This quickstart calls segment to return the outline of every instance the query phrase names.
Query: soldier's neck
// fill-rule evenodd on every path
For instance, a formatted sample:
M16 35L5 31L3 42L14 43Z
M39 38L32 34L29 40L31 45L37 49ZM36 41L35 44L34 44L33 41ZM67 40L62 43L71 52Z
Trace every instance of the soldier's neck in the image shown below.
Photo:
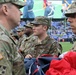
M45 35L38 36L38 42L40 42L44 40L48 35L47 34L43 34Z

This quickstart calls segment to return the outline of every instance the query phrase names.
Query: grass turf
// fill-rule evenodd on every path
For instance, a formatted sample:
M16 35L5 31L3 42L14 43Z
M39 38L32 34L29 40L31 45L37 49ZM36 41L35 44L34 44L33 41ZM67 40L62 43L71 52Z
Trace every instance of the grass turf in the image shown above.
M73 44L69 43L71 42L60 42L60 44L61 44L63 48L63 52L69 51L72 47Z

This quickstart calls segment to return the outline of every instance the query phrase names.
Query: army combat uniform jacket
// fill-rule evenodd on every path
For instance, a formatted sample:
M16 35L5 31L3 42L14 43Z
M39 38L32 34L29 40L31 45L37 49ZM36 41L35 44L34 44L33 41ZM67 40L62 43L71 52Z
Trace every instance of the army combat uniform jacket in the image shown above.
M71 50L76 51L76 41L75 41Z
M61 54L62 50L62 46L57 42L53 39L48 36L49 37L44 38L46 39L44 40L39 43L38 44L38 39L31 40L33 41L26 39L24 42L26 43L22 46L24 47L21 47L21 48L23 52L25 57L28 53L29 54L36 58L37 57L43 54L49 54L59 56L57 55Z
M34 50L34 47L37 42L37 37L33 35L29 35L31 36L25 38L22 42L20 48L21 51L24 57L25 57L26 53L26 51L33 50Z
M26 36L24 35L21 37L20 37L17 43L17 48L19 49L21 45L22 42Z
M25 70L23 61L23 57L18 53L14 46L14 41L13 40L9 35L5 28L1 25L0 26L0 75L25 75Z

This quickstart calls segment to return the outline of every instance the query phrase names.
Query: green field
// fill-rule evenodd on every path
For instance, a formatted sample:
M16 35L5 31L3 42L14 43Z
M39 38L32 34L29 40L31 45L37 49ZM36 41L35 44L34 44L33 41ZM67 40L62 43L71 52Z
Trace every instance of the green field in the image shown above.
M34 4L33 11L36 17L37 16L43 16L44 14L43 1L44 0L34 0ZM62 5L54 4L52 4L56 7L55 8L54 18L61 18L61 14L62 16L61 11ZM21 10L23 13L23 8Z
M72 47L73 44L69 43L71 42L60 42L60 44L61 44L63 48L63 52L69 51Z

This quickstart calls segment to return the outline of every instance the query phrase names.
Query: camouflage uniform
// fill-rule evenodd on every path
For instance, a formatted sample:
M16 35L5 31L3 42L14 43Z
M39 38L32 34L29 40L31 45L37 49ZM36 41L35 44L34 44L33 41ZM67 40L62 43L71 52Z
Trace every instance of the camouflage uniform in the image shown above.
M38 42L38 38L36 38L35 40L30 41L29 38L25 40L25 45L24 45L24 48L22 47L23 49L22 48L25 57L27 54L30 54L31 56L35 57L35 58L43 54L51 54L51 55L57 55L58 56L59 54L61 54L62 51L62 46L57 42L53 39L48 36L42 41L40 43ZM35 23L35 26L38 23L38 24L45 24L45 25L48 24L49 27L49 23L47 23L48 22L47 19L45 20L45 17L38 17L33 22L31 22L33 24ZM37 21L37 22L36 21ZM27 41L27 42L26 42Z
M26 36L24 34L22 37L20 37L18 42L17 43L18 50L20 47L22 42Z
M21 44L20 49L22 52L23 56L25 56L26 52L27 51L31 50L37 42L37 37L32 34L30 34L29 38L28 36L24 38L24 39ZM27 23L27 25L25 25L25 27L32 28L32 24L29 23L31 22Z
M16 32L14 32L11 30L10 34L12 38L15 41L16 45L17 46L18 43L18 36ZM13 38L13 37L15 37ZM16 38L14 39L14 38Z
M25 75L25 70L24 65L23 58L17 51L14 46L15 42L13 40L10 36L6 29L0 24L0 75ZM16 4L20 6L20 7L24 6L24 3L20 3L22 2L18 0L0 0L0 3L4 3L8 2Z
M24 68L23 59L14 47L14 43L15 43L12 38L11 38L6 30L1 26L0 27L0 64L1 68L0 66L1 71L0 69L0 74L3 75L2 73L4 72L5 75L11 75L13 71L15 74L12 75L14 75L24 75L25 74L24 71L25 73ZM4 67L6 68L3 68ZM7 70L8 70L8 71L7 72Z
M73 17L71 18L76 19L76 15L75 17L76 13L76 2L73 2L70 7L69 10L68 9L65 13L65 15L68 19L68 17ZM76 51L76 41L73 45L72 49L70 50ZM74 24L76 23L72 23L72 27L73 25ZM75 32L74 34L76 34Z
M30 35L29 37L25 38L22 42L21 47L20 45L20 49L22 52L23 56L27 55L28 53L28 51L34 50L34 47L37 42L37 37L33 36L35 35Z
M18 49L19 49L23 40L26 36L24 34L20 37L19 38L17 45ZM25 28L24 27L20 27L17 29L17 33L19 30L19 32L24 31Z
M62 49L59 43L57 42L53 39L48 36L49 37L44 38L46 39L40 42L42 43L38 43L38 39L37 38L33 39L28 40L30 39L29 38L25 40L25 44L24 47L20 48L23 50L24 54L25 57L28 53L29 54L36 58L37 57L43 54L47 54L56 55L58 56L58 54L61 54L62 50ZM27 42L26 43L26 41L27 41Z

